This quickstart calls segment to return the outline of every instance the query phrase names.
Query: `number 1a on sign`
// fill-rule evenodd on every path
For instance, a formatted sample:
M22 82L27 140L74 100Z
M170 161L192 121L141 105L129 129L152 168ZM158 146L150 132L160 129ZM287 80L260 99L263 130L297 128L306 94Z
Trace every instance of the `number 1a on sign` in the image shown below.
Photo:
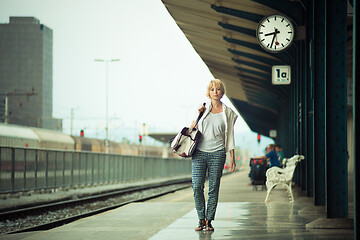
M287 85L291 83L291 67L288 65L276 65L272 67L272 84L277 85Z

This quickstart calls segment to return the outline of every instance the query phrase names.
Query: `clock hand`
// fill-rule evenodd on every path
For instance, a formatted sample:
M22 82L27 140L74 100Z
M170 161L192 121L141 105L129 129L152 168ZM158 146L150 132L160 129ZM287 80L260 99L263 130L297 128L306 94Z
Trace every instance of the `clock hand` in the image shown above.
M276 42L275 40L275 45L279 45L279 43L277 39L277 33L281 33L277 30L279 29L274 28L275 32L274 37L275 35Z
M272 39L272 41L270 47L271 49L276 35L275 33Z
M275 35L277 33L275 32L271 32L273 33L268 33L263 36Z

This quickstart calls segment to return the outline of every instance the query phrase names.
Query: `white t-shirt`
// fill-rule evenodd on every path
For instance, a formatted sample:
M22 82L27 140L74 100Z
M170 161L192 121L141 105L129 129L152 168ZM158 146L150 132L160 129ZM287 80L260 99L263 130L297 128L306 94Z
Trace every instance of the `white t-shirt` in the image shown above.
M224 111L216 114L214 114L210 112L203 121L202 136L202 138L197 148L202 151L207 152L214 152L223 149L225 146L224 141L225 143L225 119L226 119Z

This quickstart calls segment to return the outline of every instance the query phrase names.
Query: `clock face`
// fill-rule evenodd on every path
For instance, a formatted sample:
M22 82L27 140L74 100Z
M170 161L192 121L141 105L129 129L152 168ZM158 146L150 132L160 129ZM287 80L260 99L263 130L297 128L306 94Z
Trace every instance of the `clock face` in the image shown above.
M266 51L275 52L279 52L284 50L290 46L294 39L294 26L288 18L281 15L271 15L264 18L259 22L256 34L261 47L263 47Z

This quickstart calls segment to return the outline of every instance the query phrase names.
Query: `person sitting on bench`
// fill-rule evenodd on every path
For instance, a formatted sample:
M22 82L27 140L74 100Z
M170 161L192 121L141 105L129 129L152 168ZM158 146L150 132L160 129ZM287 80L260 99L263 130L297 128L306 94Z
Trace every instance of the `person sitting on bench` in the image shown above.
M265 154L265 156L256 157L258 160L258 158L265 159L270 159L269 162L269 168L276 166L278 167L280 166L280 162L279 161L278 156L275 150L275 145L273 144L269 144L268 147L268 153Z

